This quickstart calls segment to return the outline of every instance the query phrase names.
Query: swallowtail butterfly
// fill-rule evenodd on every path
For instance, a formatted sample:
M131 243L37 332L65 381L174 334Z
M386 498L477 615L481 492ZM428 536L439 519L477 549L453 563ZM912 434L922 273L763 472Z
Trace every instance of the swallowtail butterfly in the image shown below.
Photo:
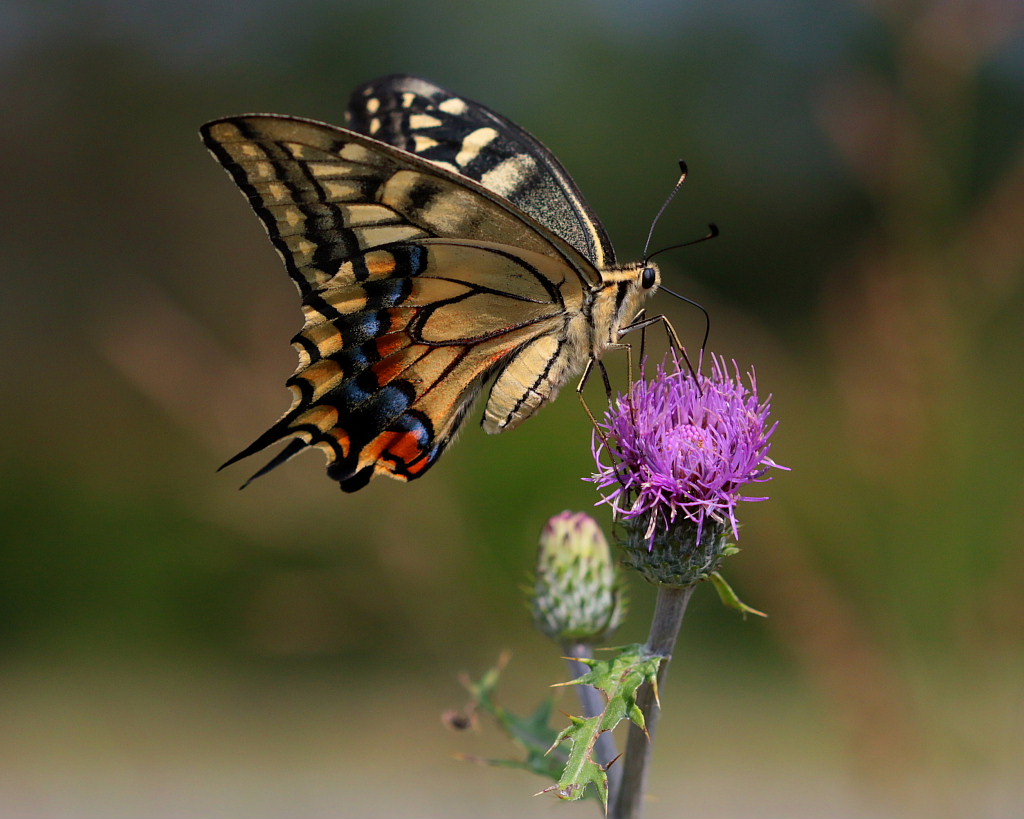
M622 334L661 281L657 266L649 261L618 265L606 232L559 161L533 136L497 113L415 76L393 75L372 81L354 90L347 113L347 129L291 116L256 114L217 119L201 127L202 140L248 198L300 292L306 324L292 340L301 361L287 384L293 394L292 407L267 431L224 466L288 439L287 445L253 477L258 477L311 445L326 453L328 474L348 493L364 486L377 474L408 481L424 474L452 440L486 381L494 377L481 424L491 434L514 428L555 397L562 385L591 366Z

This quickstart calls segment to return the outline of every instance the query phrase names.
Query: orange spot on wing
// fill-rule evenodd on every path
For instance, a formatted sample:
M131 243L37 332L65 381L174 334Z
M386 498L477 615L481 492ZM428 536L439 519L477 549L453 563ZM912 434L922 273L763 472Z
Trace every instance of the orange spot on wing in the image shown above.
M369 273L372 278L382 278L390 276L395 272L396 264L394 257L389 253L382 251L380 252L366 255L366 266Z
M413 463L408 463L406 466L406 471L413 477L417 476L428 468L432 464L432 459L424 457Z
M416 476L430 464L429 459L421 458L423 448L416 434L412 432L389 431L380 434L361 451L359 460L361 466L373 464L377 473L386 473L393 477L407 479L406 472ZM418 459L420 460L412 466L408 465Z
M381 387L390 383L401 375L410 367L429 353L429 349L421 345L410 345L390 356L375 364L370 368L377 378L377 382Z
M411 340L407 333L389 333L375 339L376 351L379 359L383 359L410 344Z
M379 463L381 456L392 442L403 434L399 432L383 432L366 445L359 454L359 467L362 468L371 464L376 465L378 472L383 465Z
M422 453L422 447L418 436L412 432L404 432L397 434L386 450L387 454L401 461L407 466ZM425 463L427 459L423 459L420 463Z
M389 318L388 333L390 334L399 332L405 329L412 320L419 312L418 308L393 307L384 311Z

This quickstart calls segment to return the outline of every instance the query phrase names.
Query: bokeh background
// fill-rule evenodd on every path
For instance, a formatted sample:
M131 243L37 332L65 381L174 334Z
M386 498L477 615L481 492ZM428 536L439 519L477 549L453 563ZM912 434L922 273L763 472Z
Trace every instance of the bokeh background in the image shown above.
M691 239L716 220L723 237L661 258L668 283L710 309L713 350L754 367L780 421L773 456L793 469L768 485L772 501L743 509L742 551L726 568L741 597L771 617L743 622L702 589L688 617L669 683L648 815L722 817L1021 816L1024 812L1024 479L1024 323L1024 5L1012 0L466 3L179 0L6 0L0 7L0 263L2 270L0 569L0 817L596 816L596 807L529 796L545 784L525 774L453 761L453 753L507 754L496 732L448 734L439 715L466 702L457 674L479 674L512 648L502 692L507 705L528 709L565 673L556 649L532 631L521 593L543 521L565 508L592 508L588 422L571 394L511 435L489 438L471 425L428 478L406 486L383 480L350 497L324 476L319 456L301 457L238 493L248 466L213 471L275 419L289 402L283 383L296 363L288 340L301 324L296 296L254 215L198 141L197 125L220 115L267 110L339 122L351 87L381 73L417 73L495 108L538 135L561 158L605 221L623 258L634 258L683 157L692 176L658 228L655 247ZM657 303L692 346L704 331L700 314L663 296ZM633 613L619 640L644 639L652 589L632 583Z

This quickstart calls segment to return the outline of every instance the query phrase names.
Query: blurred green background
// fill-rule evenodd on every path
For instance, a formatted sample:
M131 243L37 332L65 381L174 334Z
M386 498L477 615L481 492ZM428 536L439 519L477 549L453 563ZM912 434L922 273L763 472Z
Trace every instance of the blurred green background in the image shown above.
M588 421L571 393L512 435L488 438L472 425L426 479L406 485L380 480L355 496L342 496L315 456L302 457L238 493L249 466L213 471L284 411L300 315L296 296L258 222L196 137L202 121L246 111L274 111L340 122L350 88L381 73L415 72L500 111L545 140L576 178L627 259L634 258L683 157L692 176L658 228L655 247L688 240L716 220L723 237L661 258L668 284L712 311L712 350L754 367L780 421L773 457L792 468L767 486L773 501L743 508L742 553L725 567L742 598L771 617L743 622L701 589L686 623L667 691L648 816L1019 816L1024 813L1024 479L1024 344L1024 6L1012 0L893 2L321 2L7 0L0 8L0 194L3 481L0 508L0 816L596 816L596 808L529 796L545 784L525 775L452 761L453 752L504 753L498 736L445 733L439 714L466 701L456 675L484 671L505 647L515 652L503 687L508 705L527 708L565 673L557 651L532 630L520 594L546 517L592 506ZM657 302L692 346L704 331L699 313L664 296ZM644 639L652 589L633 583L633 614L618 640Z

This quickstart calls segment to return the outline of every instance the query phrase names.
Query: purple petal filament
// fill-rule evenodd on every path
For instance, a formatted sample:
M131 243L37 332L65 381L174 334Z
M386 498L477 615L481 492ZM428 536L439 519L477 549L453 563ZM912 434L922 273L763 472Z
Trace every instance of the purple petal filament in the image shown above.
M734 361L731 375L724 358L711 355L711 374L696 377L671 354L658 368L654 379L636 381L625 396L621 396L609 407L593 438L593 451L598 470L592 479L620 519L646 521L648 539L657 531L687 521L697 525L698 539L707 521L728 525L737 539L736 503L768 499L740 494L748 484L771 480L767 470L780 467L769 458L774 424L769 428L770 397L759 402L753 370L749 371L746 386Z

